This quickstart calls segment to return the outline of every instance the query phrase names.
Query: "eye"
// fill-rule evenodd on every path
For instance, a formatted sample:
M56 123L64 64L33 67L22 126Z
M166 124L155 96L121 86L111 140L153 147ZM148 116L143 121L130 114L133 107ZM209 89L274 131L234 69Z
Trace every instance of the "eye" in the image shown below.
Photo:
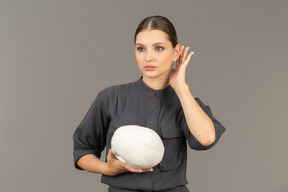
M160 51L164 50L164 48L160 46L158 46L157 48L156 46L156 51Z
M136 48L139 52L143 52L144 50L144 48L142 47L138 47Z

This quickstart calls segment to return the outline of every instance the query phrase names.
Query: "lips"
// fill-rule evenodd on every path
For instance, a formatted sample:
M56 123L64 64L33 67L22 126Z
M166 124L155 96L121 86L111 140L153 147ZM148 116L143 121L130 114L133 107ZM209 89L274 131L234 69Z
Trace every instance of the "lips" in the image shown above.
M153 70L157 67L152 65L148 65L144 67L146 70Z

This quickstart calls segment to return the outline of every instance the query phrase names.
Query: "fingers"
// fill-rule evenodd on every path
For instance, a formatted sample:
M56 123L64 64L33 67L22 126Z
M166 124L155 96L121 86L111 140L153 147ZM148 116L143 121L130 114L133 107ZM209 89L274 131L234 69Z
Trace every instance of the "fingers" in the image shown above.
M189 62L192 56L193 54L194 56L194 52L192 50L192 53L191 51L187 57L187 59Z
M179 64L184 63L187 59L190 60L192 55L195 53L193 52L192 50L189 54L188 53L189 48L189 47L184 48L184 45L181 46L180 55L178 59L178 62L175 64ZM187 57L187 53L188 55Z
M189 47L187 47L183 50L184 52L182 58L182 63L184 63L186 59L187 53L189 49ZM184 46L183 45L183 47L184 47Z
M191 58L194 53L193 51L189 53L189 55L188 52L189 48L189 47L184 48L184 45L181 46L180 55L176 63L176 67L177 66L180 64L186 63L185 64L187 65L189 62ZM188 54L188 56L186 55Z
M109 149L107 157L107 161L112 162L118 162L114 165L118 164L118 169L123 169L123 168L127 170L126 171L138 173L148 172L149 171L153 171L153 168L142 169L134 168L128 165L128 164L118 160L119 159L116 159L111 149ZM121 166L122 168L120 168Z
M149 172L153 171L153 168L149 168L145 169L142 169L142 172Z
M153 171L153 168L141 169L134 168L125 163L124 167L129 171L131 172L140 173L149 172Z
M129 171L132 172L142 172L142 170L141 169L137 169L132 167L125 163L124 167Z
M184 53L184 45L182 45L180 51L180 55L178 59L178 64L179 64L183 63Z

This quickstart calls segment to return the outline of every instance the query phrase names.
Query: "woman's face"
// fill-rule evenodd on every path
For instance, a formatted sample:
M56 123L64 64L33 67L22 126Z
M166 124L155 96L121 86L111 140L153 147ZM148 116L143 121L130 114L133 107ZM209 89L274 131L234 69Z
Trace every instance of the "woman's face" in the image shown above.
M165 32L158 30L145 30L141 32L136 36L136 46L135 51L136 59L138 63L140 69L143 75L143 78L162 78L167 79L169 76L173 60L177 59L178 53L177 49L179 45L173 48L172 43L168 40L168 36Z

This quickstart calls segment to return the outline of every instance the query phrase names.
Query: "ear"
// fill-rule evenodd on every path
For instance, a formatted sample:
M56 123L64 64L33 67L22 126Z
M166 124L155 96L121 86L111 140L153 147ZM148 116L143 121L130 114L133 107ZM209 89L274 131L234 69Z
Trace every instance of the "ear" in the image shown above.
M174 61L178 60L179 56L180 58L181 50L181 45L179 44L177 44L174 49Z

